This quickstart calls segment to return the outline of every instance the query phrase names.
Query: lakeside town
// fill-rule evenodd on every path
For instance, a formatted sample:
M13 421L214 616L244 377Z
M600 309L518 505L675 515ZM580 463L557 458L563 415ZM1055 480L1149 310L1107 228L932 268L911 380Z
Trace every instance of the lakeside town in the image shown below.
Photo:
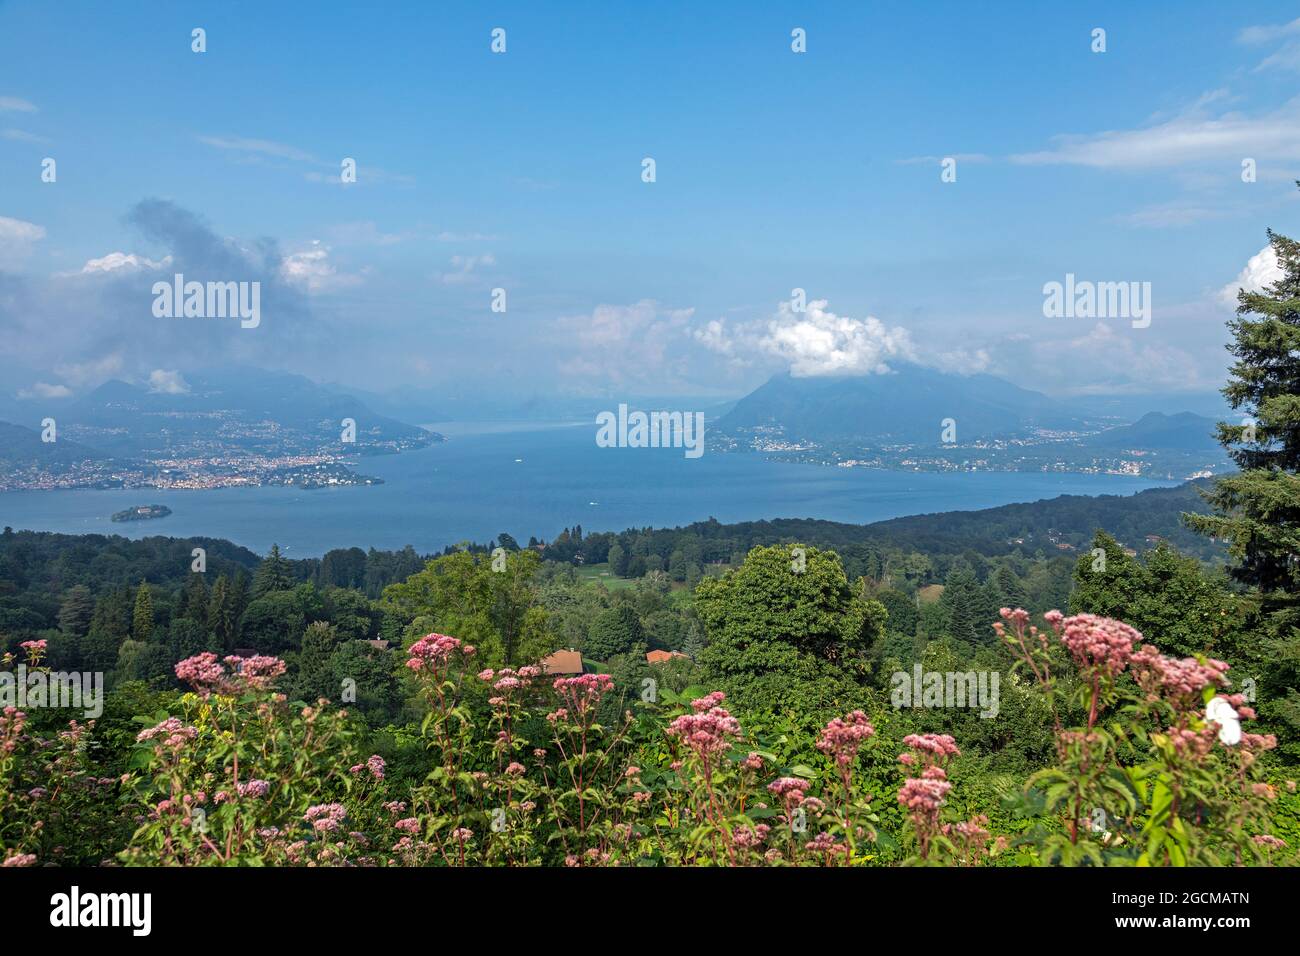
M58 466L32 462L0 473L0 491L27 490L150 488L172 490L192 490L279 485L306 488L373 485L382 484L384 480L355 472L342 456L321 453L272 456L228 455L165 459L152 462L126 462L109 459L89 459Z

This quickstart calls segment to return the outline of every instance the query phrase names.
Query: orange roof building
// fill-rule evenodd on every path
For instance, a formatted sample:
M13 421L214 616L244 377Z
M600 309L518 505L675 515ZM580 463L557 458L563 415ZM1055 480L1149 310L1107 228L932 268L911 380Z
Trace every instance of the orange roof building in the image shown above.
M582 674L584 670L581 654L574 649L557 651L541 660L541 664L546 674L551 675L573 675Z
M646 659L649 664L657 664L666 662L676 658L686 658L687 655L679 651L668 651L656 649L646 653Z

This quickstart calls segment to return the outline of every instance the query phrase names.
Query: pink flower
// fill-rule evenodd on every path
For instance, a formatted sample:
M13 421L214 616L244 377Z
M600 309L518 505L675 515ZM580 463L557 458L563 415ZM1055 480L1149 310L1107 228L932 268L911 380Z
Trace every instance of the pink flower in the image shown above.
M952 757L960 755L960 750L956 745L953 737L945 734L914 734L904 737L904 744L921 756L928 763L941 763ZM902 761L910 765L913 761Z
M260 798L265 796L270 790L270 785L266 780L257 779L244 783L238 785L237 790L240 796L247 796L255 798Z
M862 710L856 710L844 718L835 718L826 725L817 743L817 748L823 752L831 755L836 763L842 768L852 766L862 742L874 735L875 730Z
M584 674L579 676L556 679L553 684L554 689L560 696L563 703L578 714L580 720L585 718L599 703L601 699L613 686L613 676L606 674ZM555 713L567 716L566 711L562 708Z
M1164 656L1153 646L1145 645L1131 657L1134 675L1140 687L1152 698L1163 696L1178 710L1200 710L1202 691L1208 687L1221 688L1227 686L1226 672L1230 666L1221 661L1208 659L1203 663L1194 658L1175 659Z
M181 680L188 683L205 696L212 691L221 689L225 686L226 674L225 669L218 660L217 655L211 652L204 652L181 661L175 665L176 676Z
M163 721L154 727L140 732L137 736L137 741L141 742L163 738L161 745L174 751L179 750L196 737L198 733L197 728L185 725L179 718L172 717Z
M512 776L522 776L525 772L526 768L521 764L517 762L511 762L506 769L506 774Z
M1133 653L1133 646L1142 639L1141 633L1121 621L1089 614L1080 614L1065 618L1053 624L1060 627L1060 638L1081 671L1104 672L1113 678L1125 669Z
M770 831L770 827L765 824L759 824L752 826L743 823L732 832L732 843L739 848L753 848L765 841Z
M412 834L418 833L420 828L418 819L414 817L408 817L395 822L394 827L400 831Z
M474 655L476 649L471 645L465 644L456 638L431 632L414 643L409 650L409 658L405 665L415 672L429 672L440 678L454 661L468 658Z
M266 689L273 685L274 680L284 674L287 666L284 661L276 657L259 655L247 658L243 658L232 655L224 659L238 677L240 683L251 689Z
M733 740L739 738L741 731L739 722L725 709L717 705L725 698L721 692L715 692L692 702L693 713L679 716L666 729L667 734L678 737L706 763L711 756L728 750Z
M926 815L935 814L943 804L945 796L953 785L945 780L908 778L900 789L898 795L898 802L908 809Z
M792 794L799 801L810 785L809 781L798 778L788 777L781 777L766 786L769 791L778 796L785 797Z
M317 830L323 832L329 832L337 830L347 815L346 808L340 804L335 803L331 804L316 805L309 808L304 815L304 819Z

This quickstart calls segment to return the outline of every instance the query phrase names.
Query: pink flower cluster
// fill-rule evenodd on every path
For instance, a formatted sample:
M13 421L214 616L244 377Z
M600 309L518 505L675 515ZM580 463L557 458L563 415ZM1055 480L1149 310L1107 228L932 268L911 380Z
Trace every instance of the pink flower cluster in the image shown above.
M1061 619L1059 611L1045 616L1058 632L1063 643L1080 669L1091 673L1104 672L1113 678L1125 669L1133 652L1134 645L1142 639L1141 633L1124 622L1091 614L1081 614Z
M421 638L412 645L409 651L410 656L405 665L414 672L430 672L438 676L456 659L466 659L473 656L477 650L473 645L465 644L456 638L445 635L431 633Z
M557 678L552 686L564 703L581 717L585 717L589 712L597 707L601 699L613 686L613 677L607 674L585 674L574 677ZM555 712L564 716L559 719L564 719L568 714L564 707Z
M179 718L171 717L153 727L140 732L137 736L137 741L142 742L162 738L161 745L172 750L180 750L198 735L197 728L185 725Z
M26 713L9 704L0 713L0 751L7 753L13 753L17 747L18 740L22 733L26 720Z
M726 751L741 734L740 722L719 705L726 697L722 692L714 692L692 702L693 713L679 716L666 729L667 734L678 737L702 759L706 761L713 755Z
M739 848L754 848L766 840L770 832L770 826L761 823L751 826L743 823L732 832L732 843Z
M315 830L323 832L331 832L337 830L345 819L347 814L346 808L342 804L332 803L312 806L306 811L304 818Z
M256 779L245 783L238 784L237 791L241 797L263 798L270 792L270 785L267 780Z
M215 653L204 652L181 661L175 665L175 673L179 679L189 684L205 697L213 693L229 696L243 693L248 690L264 690L270 688L276 679L286 672L286 663L277 657L260 655L244 658L232 655L224 657L224 664L230 667L229 674Z
M274 681L286 672L286 663L282 660L272 656L258 655L246 658L231 655L223 659L238 676L246 687L253 689L266 689L273 685Z
M875 730L862 710L856 710L844 718L835 718L826 725L816 745L819 750L832 756L837 765L844 769L852 765L863 741L874 735Z
M1180 710L1200 710L1202 691L1208 687L1224 688L1228 683L1226 676L1229 664L1209 658L1203 663L1194 658L1176 659L1164 656L1152 645L1144 645L1132 658L1133 673L1140 687L1151 696L1162 696Z
M216 654L211 652L204 652L181 661L175 665L176 676L181 680L188 683L201 693L207 694L224 686L226 673Z
M920 757L923 764L930 765L943 765L950 757L960 756L960 751L951 735L926 733L909 735L904 738L904 744L913 750L915 755ZM906 765L911 765L916 759L906 760L902 757L912 756L905 754L898 759Z
M803 779L791 777L781 777L768 784L767 789L772 793L782 798L788 804L796 806L803 802L804 794L810 786L810 782Z
M952 786L947 780L943 770L937 767L928 768L922 778L908 778L898 792L898 801L912 813L927 817L936 816Z
M350 768L350 773L356 775L362 772L362 770L368 770L373 778L377 780L383 780L385 775L386 764L382 757L378 755L373 755L367 759L366 764L359 764L355 765Z

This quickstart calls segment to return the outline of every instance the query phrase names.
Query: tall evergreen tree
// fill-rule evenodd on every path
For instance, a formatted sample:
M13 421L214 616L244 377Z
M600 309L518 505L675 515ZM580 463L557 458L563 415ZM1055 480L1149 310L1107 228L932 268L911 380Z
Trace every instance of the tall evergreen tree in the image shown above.
M277 544L273 544L270 552L257 567L254 575L252 592L255 599L270 592L293 589L294 584L293 577L287 560L283 558Z
M1261 291L1239 290L1237 317L1228 323L1233 338L1228 348L1236 360L1223 393L1231 406L1245 415L1241 423L1220 423L1218 437L1241 471L1217 480L1206 496L1216 513L1184 516L1191 527L1228 543L1233 563L1232 574L1259 597L1260 663L1263 669L1259 706L1261 716L1280 719L1296 731L1300 725L1300 527L1300 242L1269 231L1268 238L1282 276Z
M965 560L959 558L953 565L945 579L941 603L947 613L950 635L960 640L974 642L983 640L992 642L991 620L986 620L985 599L974 571Z
M58 613L59 626L66 634L79 638L86 634L94 614L95 603L90 589L84 585L76 585L70 589L65 596Z
M207 620L214 639L213 644L225 651L230 651L235 645L236 630L238 618L232 586L228 578L223 574L218 577L211 590Z
M142 581L136 594L132 619L132 636L134 640L144 643L148 643L152 636L154 625L154 619L151 596L147 583Z

